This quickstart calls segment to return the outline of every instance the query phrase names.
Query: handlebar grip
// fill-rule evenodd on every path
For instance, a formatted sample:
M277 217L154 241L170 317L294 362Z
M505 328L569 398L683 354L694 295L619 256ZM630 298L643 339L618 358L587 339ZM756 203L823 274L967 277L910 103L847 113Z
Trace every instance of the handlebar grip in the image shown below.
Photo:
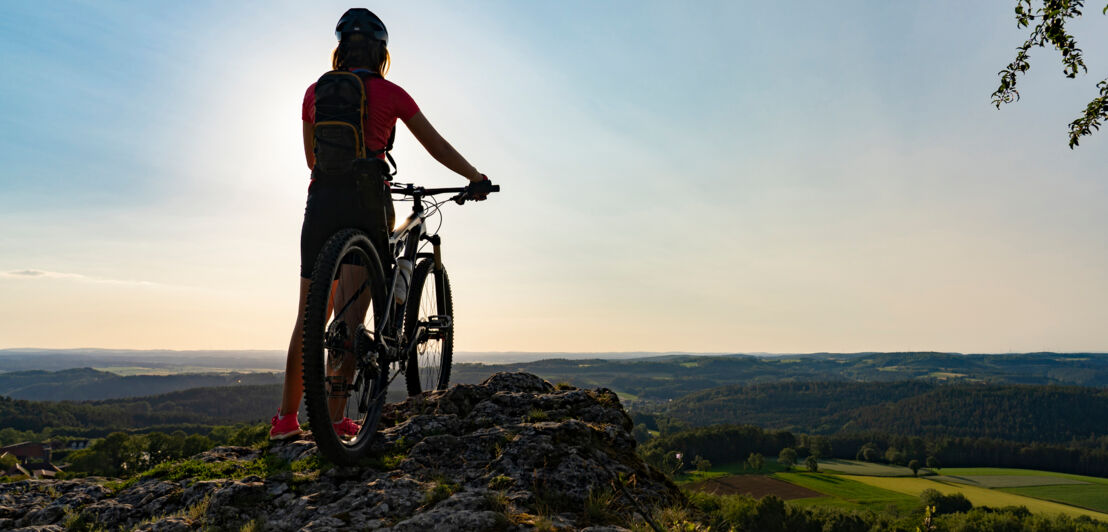
M491 192L499 192L500 190L500 186L498 185L493 185L490 189Z

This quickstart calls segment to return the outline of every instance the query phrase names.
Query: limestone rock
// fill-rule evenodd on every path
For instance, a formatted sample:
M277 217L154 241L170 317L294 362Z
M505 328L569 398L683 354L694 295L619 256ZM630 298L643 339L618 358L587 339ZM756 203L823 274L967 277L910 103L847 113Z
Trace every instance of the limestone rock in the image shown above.
M0 484L0 529L60 530L75 519L93 527L163 532L194 530L237 530L251 523L273 531L350 529L404 531L457 530L526 530L541 522L558 530L624 531L637 511L682 502L682 494L664 475L646 465L636 454L630 419L611 390L558 389L534 374L498 372L480 385L457 385L447 390L428 392L388 406L383 414L375 467L328 468L319 472L292 471L287 464L317 455L311 436L271 445L266 451L243 447L218 447L193 458L206 463L238 462L256 472L262 464L286 463L269 474L242 478L166 480L144 477L114 493L103 485L105 479L33 480ZM597 499L605 506L596 511Z

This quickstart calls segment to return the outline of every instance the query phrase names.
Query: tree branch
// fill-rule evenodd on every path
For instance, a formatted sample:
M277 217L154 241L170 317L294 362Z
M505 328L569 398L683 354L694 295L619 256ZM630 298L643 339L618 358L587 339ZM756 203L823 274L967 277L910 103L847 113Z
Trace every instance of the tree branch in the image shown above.
M1083 115L1070 123L1069 144L1070 150L1079 144L1079 137L1087 135L1091 135L1094 130L1099 130L1102 121L1108 119L1108 78L1097 84L1100 91L1100 96L1092 100L1087 106ZM1108 12L1108 6L1104 9Z
M1062 54L1063 74L1068 78L1075 78L1079 72L1087 72L1082 50L1078 47L1074 36L1066 32L1065 25L1068 20L1081 16L1085 0L1042 0L1042 6L1036 9L1032 4L1032 0L1016 0L1015 14L1018 28L1027 28L1036 22L1028 38L1017 50L1016 58L999 72L1000 84L991 96L991 102L998 110L1001 105L1019 100L1020 96L1016 86L1019 75L1028 71L1030 67L1028 51L1033 47L1045 47L1049 44ZM1088 104L1083 115L1070 123L1069 146L1072 150L1077 145L1079 138L1099 129L1103 121L1108 119L1108 79L1098 83L1100 95ZM1107 4L1101 14L1108 14Z

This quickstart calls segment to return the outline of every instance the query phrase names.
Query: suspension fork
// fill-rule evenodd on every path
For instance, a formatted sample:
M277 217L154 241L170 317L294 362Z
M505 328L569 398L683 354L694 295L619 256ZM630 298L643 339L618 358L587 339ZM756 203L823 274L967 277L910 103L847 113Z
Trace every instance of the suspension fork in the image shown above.
M441 250L441 239L437 234L429 237L424 237L429 241L430 241L433 247L433 254L434 268L436 272L441 272L443 268ZM436 288L442 288L437 286L436 286Z

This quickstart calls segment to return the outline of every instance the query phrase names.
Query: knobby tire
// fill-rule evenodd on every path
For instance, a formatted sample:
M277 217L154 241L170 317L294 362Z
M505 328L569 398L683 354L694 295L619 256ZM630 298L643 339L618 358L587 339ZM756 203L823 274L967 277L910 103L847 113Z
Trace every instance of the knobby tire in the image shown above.
M304 397L309 421L319 451L331 462L342 465L353 465L366 455L374 438L385 399L390 367L378 364L377 376L371 377L358 368L351 381L367 387L347 398L343 416L349 408L351 401L359 400L364 393L368 397L380 396L376 402L370 399L361 430L352 441L345 441L332 429L328 377L326 368L329 358L342 351L328 350L325 334L332 314L339 314L340 308L329 310L334 283L339 277L339 270L352 256L365 263L371 310L376 321L383 315L385 294L383 269L370 239L361 231L349 229L336 233L325 243L314 265L305 311L303 337L303 373ZM374 330L375 323L364 323L369 330ZM371 349L368 357L377 358ZM342 361L342 356L355 356L344 354L336 359Z
M420 319L432 314L450 316L451 324L441 340L430 340L419 343L410 355L407 362L405 378L409 395L416 395L429 390L444 389L448 386L452 361L454 318L449 278L445 268L436 271L433 259L425 258L419 262L413 272L405 316L405 332L409 337L416 332ZM428 374L428 362L437 363L439 370ZM423 300L428 295L434 298L434 302ZM430 281L430 291L426 290Z

